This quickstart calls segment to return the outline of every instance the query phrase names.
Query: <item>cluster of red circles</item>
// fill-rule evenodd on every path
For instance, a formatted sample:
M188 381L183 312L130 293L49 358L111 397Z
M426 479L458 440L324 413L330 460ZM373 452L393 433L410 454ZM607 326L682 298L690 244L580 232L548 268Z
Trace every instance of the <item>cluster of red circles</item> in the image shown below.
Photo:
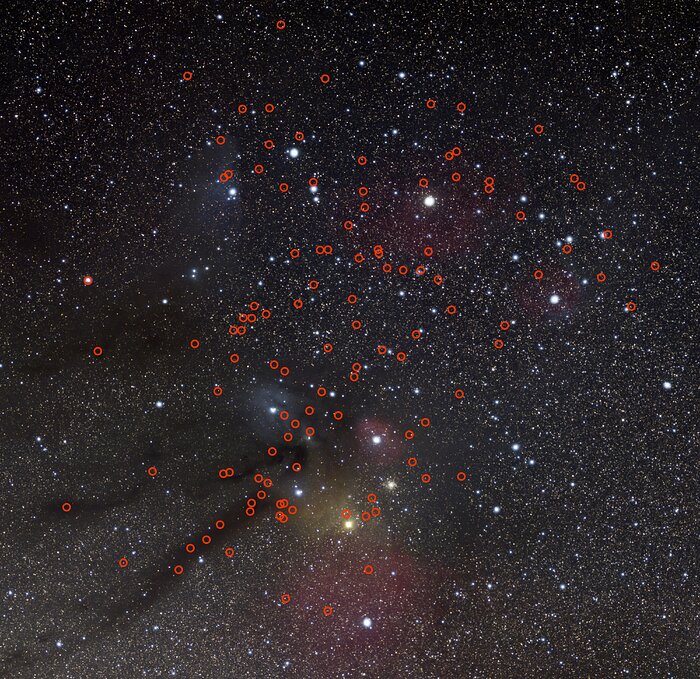
M570 174L569 180L571 184L574 184L577 190L582 191L586 189L586 183L580 180L579 174Z
M502 320L499 325L500 330L507 332L510 328L510 322L506 320ZM504 345L503 340L497 339L493 341L493 346L497 349L502 349ZM463 399L463 394L462 397Z
M362 367L359 362L354 362L351 367L351 371L349 377L350 381L355 382L359 381L359 374Z
M484 180L484 189L485 193L489 194L493 193L495 186L495 179L491 176L487 176Z
M206 546L212 544L212 537L207 534L201 536L201 543ZM196 551L196 547L194 543L189 543L185 545L185 550L188 554L192 554ZM173 571L175 575L182 575L184 572L184 567L178 564L173 567ZM220 519L215 522L215 526L217 530L223 530L225 527L225 522ZM235 550L231 547L227 547L224 551L225 555L230 558L235 554Z
M292 419L289 426L293 429L299 429L301 425L300 419ZM315 429L309 426L304 430L307 437L312 438L315 434ZM283 436L284 441L288 443L292 441L293 437L291 432L286 432ZM280 419L287 421L290 416L286 410L280 411ZM314 414L315 410L312 405L305 408L305 413L309 416ZM268 449L268 453L272 456L276 455L277 451L273 446Z
M407 429L404 434L406 440L412 440L415 436L415 432L411 429ZM431 422L429 418L423 417L419 422L421 427L430 427Z
M248 104L242 103L237 106L237 110L240 115L245 115L248 111ZM275 111L275 105L271 103L266 103L263 108L266 113L271 113Z
M279 370L280 374L284 377L288 376L291 373L288 367L284 366L280 368L279 360L274 359L269 362L269 367L273 370Z
M246 516L251 517L255 515L255 508L257 504L257 501L264 501L267 497L267 493L264 489L259 489L256 494L256 498L248 498L246 502L246 507L245 512ZM268 489L273 486L273 480L269 477L264 477L261 473L256 473L253 478L254 482L259 485L261 484Z
M370 511L363 511L361 514L361 519L365 522L369 521L372 518L376 518L381 515L381 511L378 506L374 505L377 501L377 497L375 493L369 493L367 496L367 501L375 506L370 507Z
M296 506L290 504L286 499L283 498L276 501L276 506L278 511L276 512L275 517L277 521L283 524L287 523L290 516L296 515L298 510ZM286 513L282 510L286 509Z
M467 107L464 102L461 101L456 104L456 110L460 113L464 113ZM437 104L436 100L432 99L428 99L426 102L426 107L432 110L436 108Z
M448 151L444 153L444 158L448 161L452 161L456 157L461 156L461 148L457 146Z

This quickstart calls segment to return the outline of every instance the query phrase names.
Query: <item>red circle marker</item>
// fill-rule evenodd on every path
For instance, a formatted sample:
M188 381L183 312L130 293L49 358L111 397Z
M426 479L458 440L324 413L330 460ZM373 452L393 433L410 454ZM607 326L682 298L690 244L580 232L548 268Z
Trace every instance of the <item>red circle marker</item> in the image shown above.
M67 502L64 502L61 507L63 512L67 513L71 511L72 507L71 503Z
M150 475L148 476L155 477L157 474L157 468L154 466L152 466L148 468L147 473Z
M123 557L121 558L120 558L118 563L121 568L125 568L127 567L129 563L127 558Z
M93 279L92 277L88 275L83 278L83 281L84 285L89 286L93 283Z
M188 81L189 81L192 79L193 75L194 74L190 71L185 71L183 74L183 80Z
M101 347L100 346L96 346L93 348L93 352L94 356L98 357L102 355L103 353L103 351Z

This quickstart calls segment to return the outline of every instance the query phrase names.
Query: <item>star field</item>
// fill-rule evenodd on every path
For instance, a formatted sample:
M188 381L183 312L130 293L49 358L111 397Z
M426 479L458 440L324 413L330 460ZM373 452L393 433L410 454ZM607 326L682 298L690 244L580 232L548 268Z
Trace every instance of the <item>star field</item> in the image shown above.
M2 128L0 402L5 508L0 523L0 677L371 678L700 677L698 560L697 239L693 189L697 175L697 11L689 2L632 7L622 3L349 3L76 2L11 4L4 16Z

